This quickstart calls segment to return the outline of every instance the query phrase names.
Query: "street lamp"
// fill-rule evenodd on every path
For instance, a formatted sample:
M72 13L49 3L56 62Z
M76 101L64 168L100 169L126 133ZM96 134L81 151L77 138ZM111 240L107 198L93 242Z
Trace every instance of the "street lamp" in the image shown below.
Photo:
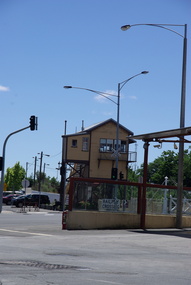
M117 119L116 136L116 148L115 153L116 157L115 162L115 166L117 169L118 172L118 163L119 159L118 155L119 139L119 123L120 105L120 92L121 90L127 82L138 76L143 74L147 74L149 72L147 71L143 71L131 77L126 80L125 80L120 83L118 83L118 91L117 95L104 92L94 90L86 88L77 87L69 86L64 86L65 89L69 89L71 88L76 89L80 89L92 92L104 97L109 100L113 102L113 103L117 105ZM110 96L112 96L117 97L117 101L114 100L109 97ZM117 176L118 178L118 175Z
M118 83L118 93L117 98L118 96L117 112L117 122L116 139L116 148L117 152L116 159L116 167L118 171L118 149L119 145L118 147L119 141L119 121L120 105L120 92L122 88L123 88L126 83L137 76L141 75L142 74L147 74L150 72L148 71L142 71L142 72L135 75L126 80L125 80L120 83Z
M121 31L125 31L129 29L134 26L138 26L143 25L155 27L162 28L169 31L174 33L183 38L183 53L182 72L182 77L181 96L180 117L180 128L184 128L185 126L185 111L186 89L186 73L187 51L187 24L182 25L170 24L134 24L132 25L125 25L121 27ZM176 220L177 228L181 228L182 226L182 210L183 188L183 172L184 150L184 137L180 137L179 146L179 158L178 177L177 198L177 211ZM172 29L167 27L184 27L184 35L183 35Z

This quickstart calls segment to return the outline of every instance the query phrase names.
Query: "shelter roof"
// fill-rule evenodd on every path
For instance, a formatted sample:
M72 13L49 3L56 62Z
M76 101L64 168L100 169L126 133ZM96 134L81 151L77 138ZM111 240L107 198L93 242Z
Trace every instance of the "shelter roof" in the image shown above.
M180 139L180 138L191 135L191 127L187 127L183 128L176 129L161 131L157 132L149 133L138 135L131 135L128 137L135 140L150 141L161 141L168 138L174 138L176 137ZM188 140L184 139L185 142L189 142Z

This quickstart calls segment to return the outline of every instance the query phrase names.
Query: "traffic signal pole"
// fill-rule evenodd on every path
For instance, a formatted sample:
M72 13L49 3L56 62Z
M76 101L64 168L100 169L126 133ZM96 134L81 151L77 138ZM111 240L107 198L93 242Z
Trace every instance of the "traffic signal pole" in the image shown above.
M9 138L13 135L17 133L25 130L29 128L32 130L31 127L31 123L30 125L26 127L13 132L8 135L5 140L3 146L2 158L2 162L1 169L2 167L1 174L0 191L0 214L2 211L2 205L3 195L4 183L4 179L5 163L5 155L6 145ZM35 126L37 130L37 117L35 121L36 123L36 125Z

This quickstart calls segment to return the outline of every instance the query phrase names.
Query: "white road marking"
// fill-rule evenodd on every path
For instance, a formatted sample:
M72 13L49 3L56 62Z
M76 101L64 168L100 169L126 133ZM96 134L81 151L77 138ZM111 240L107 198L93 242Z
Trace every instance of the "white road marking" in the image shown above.
M12 230L4 229L0 229L0 231L8 232L13 233L18 233L32 235L43 236L47 236L52 237L53 235L48 234L36 233L28 232L20 231Z
M121 285L126 285L123 283L118 283L110 281L100 280L96 279L98 280L92 279L86 279L86 280L99 282L102 283L110 284Z

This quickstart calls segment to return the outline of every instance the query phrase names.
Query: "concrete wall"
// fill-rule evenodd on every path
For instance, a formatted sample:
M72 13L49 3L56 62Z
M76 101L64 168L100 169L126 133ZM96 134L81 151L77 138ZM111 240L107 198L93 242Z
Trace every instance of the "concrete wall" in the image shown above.
M113 228L113 229L130 227L131 228L139 228L139 223L140 217L139 215L120 213L103 212L83 211L69 211L67 217L67 229L109 229Z
M140 215L135 214L119 213L105 212L83 211L69 211L67 217L67 229L74 230L100 229L122 229L126 228L127 229L140 228ZM146 215L146 229L172 228L176 228L176 217L168 215ZM183 216L182 221L183 228L191 228L191 216Z

